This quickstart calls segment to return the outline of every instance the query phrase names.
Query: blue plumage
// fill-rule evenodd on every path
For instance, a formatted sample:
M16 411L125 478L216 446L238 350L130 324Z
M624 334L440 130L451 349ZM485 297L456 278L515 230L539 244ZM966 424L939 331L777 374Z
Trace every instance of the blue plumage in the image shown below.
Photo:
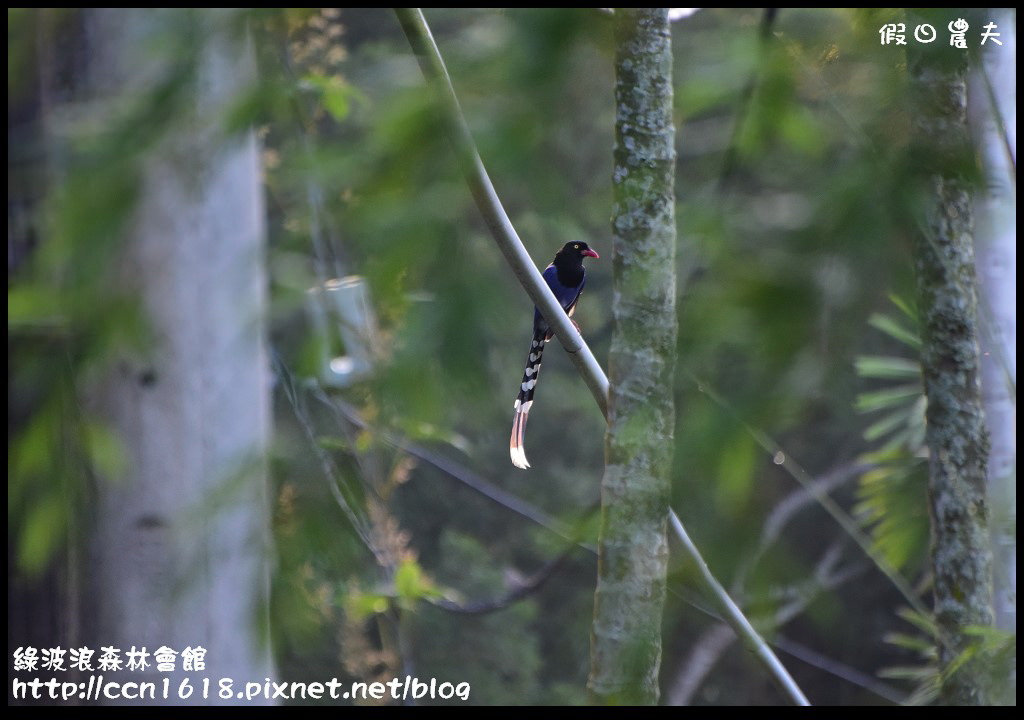
M542 274L546 282L563 308L571 316L585 284L585 270L581 273L578 285L564 285L558 278L558 269L553 262L546 268ZM535 332L539 325L547 325L539 310L535 306L534 321ZM579 267L583 270L582 263Z

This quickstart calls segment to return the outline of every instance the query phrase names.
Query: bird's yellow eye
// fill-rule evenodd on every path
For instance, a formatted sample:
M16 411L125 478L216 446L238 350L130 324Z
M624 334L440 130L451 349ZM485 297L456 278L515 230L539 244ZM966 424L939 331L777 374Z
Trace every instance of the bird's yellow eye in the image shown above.
M574 249L579 249L580 247L580 245L579 244L575 244L574 247Z

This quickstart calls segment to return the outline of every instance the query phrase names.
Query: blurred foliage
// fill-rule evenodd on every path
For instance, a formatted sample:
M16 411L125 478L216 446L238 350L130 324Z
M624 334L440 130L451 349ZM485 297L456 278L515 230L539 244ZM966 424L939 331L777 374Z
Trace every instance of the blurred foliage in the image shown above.
M940 688L940 678L936 645L937 626L933 619L903 607L897 613L918 632L894 632L887 634L884 638L886 642L918 655L921 665L882 668L879 672L881 677L904 680L914 683L914 689L904 703L910 705L922 705L931 703L937 699Z
M466 616L448 613L432 607L422 607L412 620L412 640L416 647L415 659L417 672L426 677L450 678L471 683L474 703L517 705L527 701L542 702L542 664L539 651L540 639L534 629L538 619L538 606L535 600L529 599L498 612L477 616ZM438 577L458 589L461 596L486 597L501 591L507 580L501 568L493 567L492 553L475 538L446 530L440 539L438 553L440 560L437 570ZM480 642L488 637L491 642Z
M984 657L994 678L1009 678L1016 675L1016 634L989 627L970 627L967 634L972 636L972 642L944 671L940 671L937 653L938 626L930 616L925 616L906 608L901 608L897 614L914 628L915 632L891 632L884 637L886 642L904 649L916 655L920 664L880 668L879 677L910 681L914 688L903 703L907 705L927 705L937 700L943 680L943 672L949 677L974 657ZM1003 700L997 704L1008 704Z
M875 547L890 565L916 576L925 570L930 529L927 496L928 478L928 449L925 443L925 411L927 403L920 380L921 370L916 354L921 344L917 328L917 316L909 304L894 296L893 301L902 312L902 320L879 313L868 319L872 327L905 346L907 356L859 356L855 364L858 376L881 383L881 388L859 394L855 405L860 412L873 414L877 419L863 431L864 439L872 449L861 457L871 469L861 476L858 492L859 500L855 510L871 528Z
M529 474L511 467L505 448L533 310L486 232L433 115L418 67L390 10L257 9L238 14L258 58L259 80L222 119L226 133L255 127L262 143L269 224L270 336L276 360L273 514L276 553L270 626L282 681L336 676L367 681L406 673L471 684L473 703L583 703L596 562L582 547L541 590L505 610L477 617L448 613L430 600L492 598L561 551L565 540L452 477L480 477L567 526L585 526L584 543L596 540L595 507L603 464L603 419L562 352L547 355L531 424ZM900 19L897 10L783 9L764 33L764 13L756 9L705 9L673 25L677 117L680 316L674 504L714 571L725 582L756 554L742 604L769 619L786 599L780 589L804 587L824 547L843 538L837 526L813 504L795 515L772 546L760 548L762 525L773 509L799 487L752 433L767 433L815 476L866 459L874 468L832 494L869 524L878 550L914 582L922 580L925 540L920 393L907 318L892 318L888 298L913 296L909 248L921 195L909 134L903 50L879 45L878 27ZM137 190L138 163L166 129L180 121L197 57L202 11L169 16L156 47L176 59L154 85L134 90L114 118L72 114L56 139L44 136L31 75L41 49L60 59L57 39L82 35L74 13L9 10L9 215L31 229L9 264L9 541L23 569L43 568L61 547L94 467L116 477L119 441L78 410L77 393L119 351L145 352L146 329L112 262ZM579 238L610 258L611 154L614 117L611 22L599 11L582 9L436 9L426 13L497 191L532 256L542 268L565 241ZM868 673L917 660L918 647L881 642L900 627L900 596L880 573L867 572L859 580L822 593L784 631L787 637ZM370 378L328 390L324 362L347 349L316 335L308 288L344 275L361 275L371 295L375 367ZM708 619L689 581L693 568L673 567L666 615L663 684L669 687ZM739 651L727 653L704 683L698 702L773 703L781 701L760 670ZM592 263L577 318L598 359L608 356L611 268L604 259ZM811 665L793 664L794 677L817 703L876 703L878 696ZM411 440L430 453L416 459L395 444Z
M175 20L153 38L164 52L146 86L134 87L103 106L87 102L85 69L75 64L75 55L84 51L82 15L69 10L9 10L9 61L24 70L9 85L9 217L20 231L9 236L8 326L9 330L9 543L16 548L17 567L31 576L41 574L65 543L82 543L80 518L90 485L99 476L116 482L125 457L118 438L83 410L82 386L99 381L119 354L143 355L151 344L141 313L117 255L139 189L140 163L179 116L194 79L197 34L185 30L198 19L186 13L166 16ZM61 110L43 123L36 114L51 103Z

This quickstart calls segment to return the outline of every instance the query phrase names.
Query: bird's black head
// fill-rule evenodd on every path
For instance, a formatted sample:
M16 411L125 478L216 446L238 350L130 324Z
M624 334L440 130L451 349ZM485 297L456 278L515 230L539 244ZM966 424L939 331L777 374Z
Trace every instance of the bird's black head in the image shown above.
M598 253L593 250L584 242L578 241L566 243L556 255L556 262L561 257L574 262L582 262L583 257L599 258Z

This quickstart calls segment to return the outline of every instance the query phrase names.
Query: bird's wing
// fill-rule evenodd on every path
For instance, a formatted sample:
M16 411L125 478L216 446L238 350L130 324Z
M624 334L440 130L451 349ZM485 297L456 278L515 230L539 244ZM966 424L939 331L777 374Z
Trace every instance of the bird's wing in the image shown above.
M567 313L574 309L585 284L585 273L577 286L566 286L561 283L558 278L557 270L553 264L547 267L543 273L543 277L548 285L552 290L560 304Z

